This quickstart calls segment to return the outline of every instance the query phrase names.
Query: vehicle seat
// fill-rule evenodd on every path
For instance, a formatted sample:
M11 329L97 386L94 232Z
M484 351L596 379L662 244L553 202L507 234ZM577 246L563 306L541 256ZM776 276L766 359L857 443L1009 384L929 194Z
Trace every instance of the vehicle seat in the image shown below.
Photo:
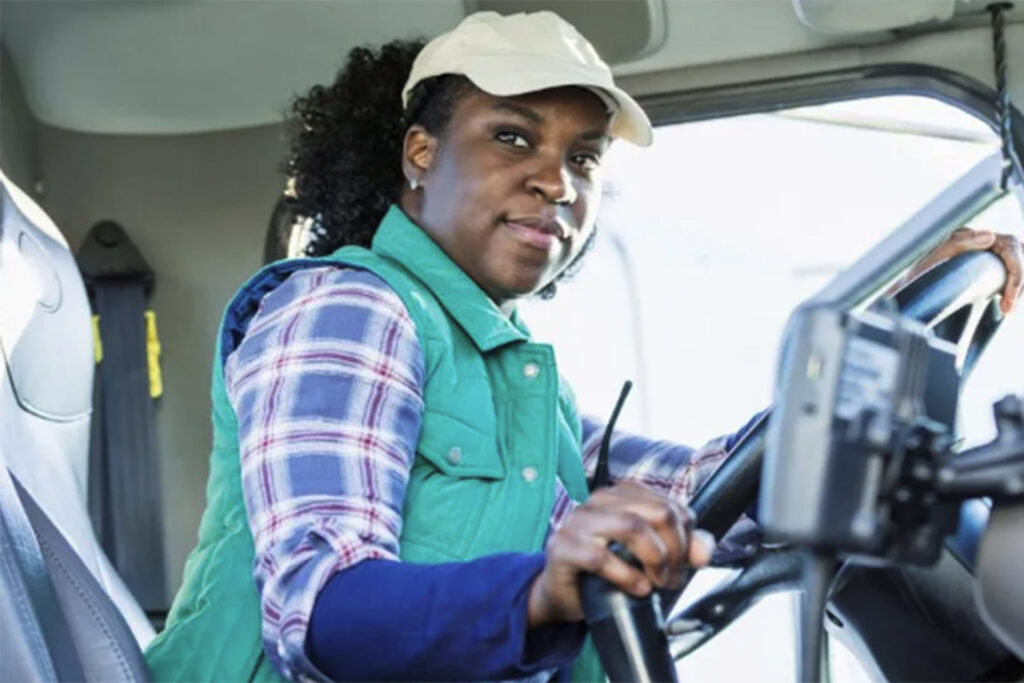
M90 422L95 367L89 303L81 276L68 245L51 220L33 201L0 173L2 200L0 219L0 349L5 375L0 384L0 452L6 453L7 467L68 542L72 550L126 620L140 648L144 648L155 634L143 611L107 559L95 537L88 512L87 498Z
M90 682L122 681L135 683L148 681L148 672L143 655L130 628L116 606L64 537L23 487L5 472L0 472L6 491L0 498L0 573L5 594L0 601L0 626L3 630L5 654L0 664L0 681L47 680L79 680ZM36 553L37 565L44 565L53 590L47 595L40 595L39 576L27 577L17 571L25 566L18 554ZM0 467L5 467L10 454L0 453ZM28 533L35 537L35 543L23 539Z

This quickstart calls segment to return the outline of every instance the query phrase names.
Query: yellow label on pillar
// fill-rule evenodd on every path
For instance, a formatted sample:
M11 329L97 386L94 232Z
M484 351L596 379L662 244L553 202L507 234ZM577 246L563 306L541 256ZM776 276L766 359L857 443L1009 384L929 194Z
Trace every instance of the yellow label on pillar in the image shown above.
M157 334L156 317L155 311L145 311L146 327L146 338L148 369L150 384L150 397L155 398L161 396L163 392L161 368L159 362L161 347Z
M101 363L103 356L103 351L100 333L99 320L99 315L92 315L92 328L94 351L94 362L97 364Z

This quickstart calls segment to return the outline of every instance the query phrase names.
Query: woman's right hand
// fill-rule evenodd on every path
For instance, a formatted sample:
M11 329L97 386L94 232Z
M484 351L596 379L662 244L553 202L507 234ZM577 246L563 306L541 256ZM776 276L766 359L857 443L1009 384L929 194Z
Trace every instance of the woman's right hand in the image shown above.
M624 483L594 492L584 504L572 512L547 543L545 567L531 585L529 601L529 626L533 627L551 621L578 621L584 617L579 597L578 578L583 571L598 575L633 595L644 598L654 587L669 588L681 586L687 567L700 567L708 564L715 541L710 533L693 529L693 513L676 502L643 485L632 483ZM619 541L643 564L643 570L636 569L608 550L610 541Z

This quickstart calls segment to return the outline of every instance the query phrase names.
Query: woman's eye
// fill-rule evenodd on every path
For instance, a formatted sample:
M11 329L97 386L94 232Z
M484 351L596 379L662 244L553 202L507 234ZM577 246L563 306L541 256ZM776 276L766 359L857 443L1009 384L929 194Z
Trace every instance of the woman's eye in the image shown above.
M595 170L600 166L601 160L599 155L591 152L575 154L572 161L586 171L591 171Z
M495 138L499 141L510 146L520 148L529 148L530 144L526 137L521 134L514 131L503 130L496 133Z

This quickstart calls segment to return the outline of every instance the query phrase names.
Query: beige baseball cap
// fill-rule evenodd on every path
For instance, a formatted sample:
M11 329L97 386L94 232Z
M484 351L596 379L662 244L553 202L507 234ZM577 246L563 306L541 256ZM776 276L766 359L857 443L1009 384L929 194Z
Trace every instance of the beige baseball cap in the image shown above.
M506 16L490 11L470 14L456 28L430 41L416 57L402 94L404 106L408 106L410 95L416 84L425 79L445 74L462 74L483 91L496 96L511 96L562 86L580 86L590 89L604 101L610 112L610 135L645 147L653 142L651 122L636 101L614 84L610 68L598 55L590 43L570 24L553 12L520 13Z

